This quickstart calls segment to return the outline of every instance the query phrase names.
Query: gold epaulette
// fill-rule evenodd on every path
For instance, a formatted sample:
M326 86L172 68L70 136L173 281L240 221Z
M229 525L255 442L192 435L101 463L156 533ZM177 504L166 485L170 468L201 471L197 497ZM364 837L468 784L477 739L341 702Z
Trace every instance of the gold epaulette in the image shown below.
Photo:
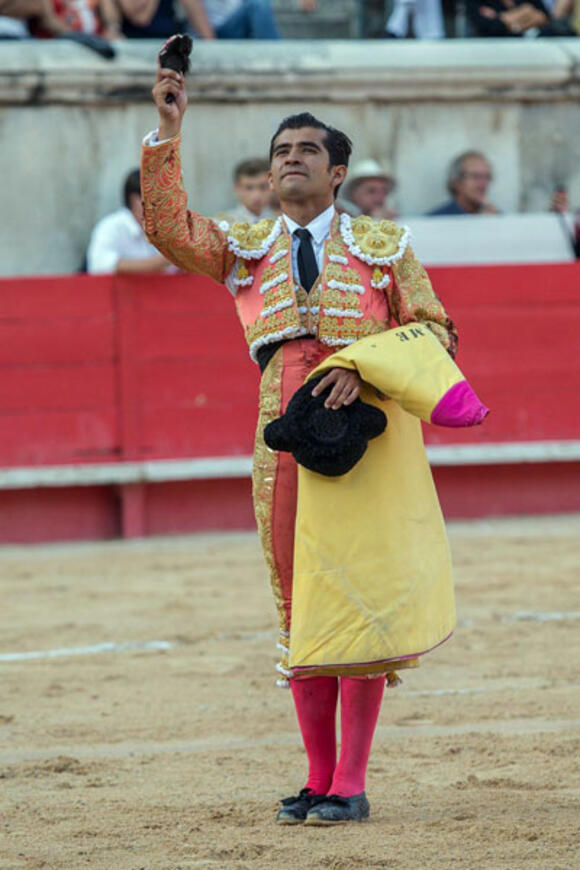
M341 215L340 224L340 230L343 240L352 254L359 259L370 265L389 265L395 262L403 256L409 242L409 228L399 226L392 221L375 219L363 215L355 218L345 213Z
M227 235L228 245L231 251L243 259L260 259L267 253L279 235L282 229L282 217L275 219L265 218L252 225L246 222L236 222L231 225Z

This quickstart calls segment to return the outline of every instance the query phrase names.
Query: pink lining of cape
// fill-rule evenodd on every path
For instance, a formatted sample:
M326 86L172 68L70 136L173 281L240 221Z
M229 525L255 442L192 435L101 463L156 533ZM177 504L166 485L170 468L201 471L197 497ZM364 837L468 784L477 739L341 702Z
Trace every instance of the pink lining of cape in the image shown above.
M481 424L490 411L479 399L465 379L451 387L437 404L431 415L431 423L449 427L461 427L472 426Z

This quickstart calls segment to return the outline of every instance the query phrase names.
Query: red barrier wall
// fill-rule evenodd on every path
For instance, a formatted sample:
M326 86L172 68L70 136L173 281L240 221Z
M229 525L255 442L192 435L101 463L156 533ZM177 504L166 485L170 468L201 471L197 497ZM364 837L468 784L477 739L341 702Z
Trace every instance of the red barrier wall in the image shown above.
M137 278L70 276L55 278L7 279L0 281L0 462L3 468L186 457L241 456L251 454L256 415L257 367L249 360L230 294L209 279L187 276ZM493 413L480 429L459 430L425 427L429 444L487 443L578 439L580 417L577 396L580 313L580 263L555 265L430 268L433 284L461 330L459 364ZM252 526L248 479L226 481L192 481L121 487L81 487L3 491L0 512L0 541L102 538L129 532L156 533L214 528L242 528ZM539 466L434 469L444 508L453 517L513 512L580 509L578 463L555 463Z

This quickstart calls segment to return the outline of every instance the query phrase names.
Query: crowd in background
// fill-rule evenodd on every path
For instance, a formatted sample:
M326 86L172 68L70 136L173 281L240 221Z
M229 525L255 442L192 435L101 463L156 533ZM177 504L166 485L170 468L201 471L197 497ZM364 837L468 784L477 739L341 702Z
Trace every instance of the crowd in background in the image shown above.
M126 177L123 189L123 206L100 221L93 230L86 257L86 271L93 274L177 271L147 240L142 226L143 216L139 170L134 168ZM428 217L497 214L498 210L490 199L489 190L493 177L491 164L482 152L470 150L457 155L449 165L446 181L449 200L426 213ZM396 188L396 180L391 170L374 159L364 159L352 166L336 204L338 211L354 216L365 215L379 219L395 220L399 215L388 200ZM281 211L268 182L269 162L265 157L247 158L236 165L233 172L233 194L237 204L214 215L215 222L245 222L253 224L262 219L276 217ZM547 206L552 211L563 215L571 210L566 192L563 188L555 190ZM580 257L580 214L569 239L575 248L576 256Z
M280 30L271 0L0 0L0 37L74 38L107 56L102 44L124 38L164 39L177 32L188 32L202 39L280 39ZM580 31L580 0L392 0L386 3L381 2L382 23L373 35L391 39L411 38L436 39L459 35L486 37L576 36ZM330 0L287 0L301 14L314 17ZM364 26L367 7L373 0L353 0L353 14L363 21L362 32L372 30ZM459 14L466 22L465 34L459 34L452 22Z

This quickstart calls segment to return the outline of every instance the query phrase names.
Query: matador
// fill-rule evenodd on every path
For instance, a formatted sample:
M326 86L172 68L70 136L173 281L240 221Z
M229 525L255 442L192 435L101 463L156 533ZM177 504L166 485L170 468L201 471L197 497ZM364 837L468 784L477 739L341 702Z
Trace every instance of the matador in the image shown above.
M233 296L252 360L260 366L259 415L254 452L253 491L256 519L276 601L280 625L278 683L290 687L308 762L308 776L299 793L284 799L276 820L281 824L329 825L369 818L364 779L385 685L396 686L400 669L417 666L419 657L444 641L452 633L454 614L447 539L417 419L362 380L356 371L333 365L332 356L367 337L385 333L394 326L417 324L431 332L453 356L458 334L410 246L408 230L389 221L340 214L335 207L337 193L347 174L351 143L346 135L305 112L283 119L271 140L269 183L280 200L281 216L256 223L218 223L188 208L181 175L180 136L187 98L182 74L159 67L153 91L160 127L144 139L141 175L145 229L150 242L179 269L208 276L227 286ZM312 394L328 391L325 407L336 410L360 397L386 410L389 426L351 471L339 478L327 478L298 467L291 454L269 450L262 437L265 425L282 414L293 394L322 363L327 367ZM340 754L337 750L336 720L339 696L341 725Z

